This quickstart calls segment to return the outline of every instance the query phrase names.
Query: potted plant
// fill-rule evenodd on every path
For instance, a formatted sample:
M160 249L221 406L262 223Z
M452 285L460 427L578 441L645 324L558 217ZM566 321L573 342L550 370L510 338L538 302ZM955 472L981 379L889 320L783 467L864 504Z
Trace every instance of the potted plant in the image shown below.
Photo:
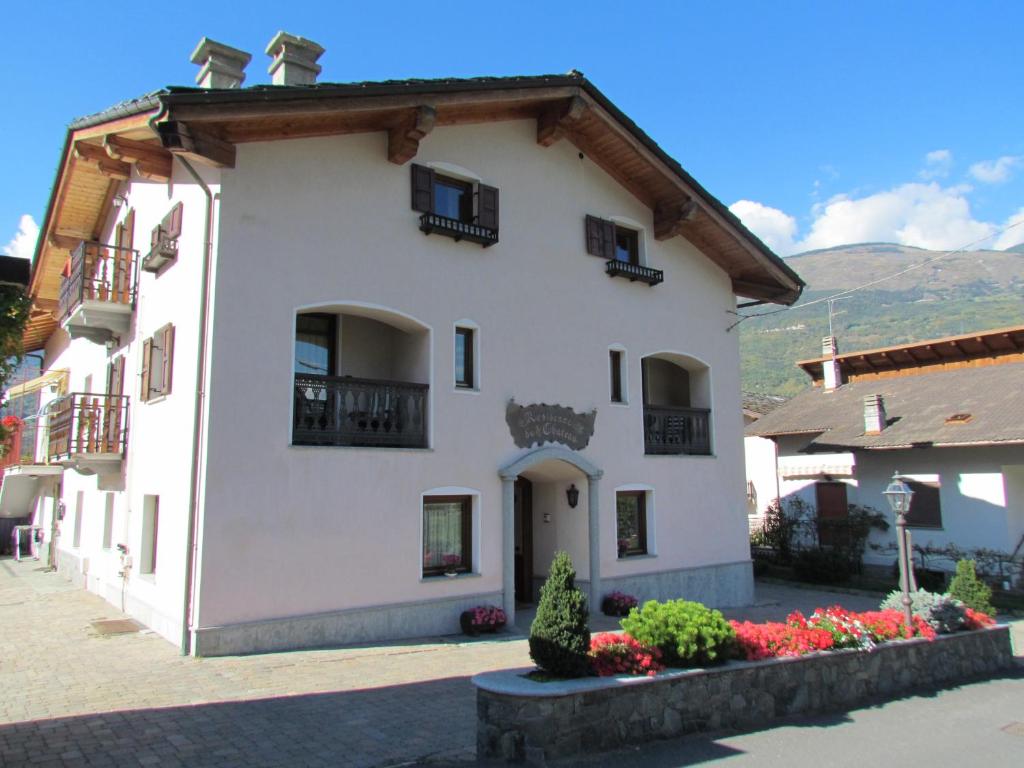
M608 594L603 598L601 606L602 611L606 616L620 617L624 617L628 615L631 609L638 606L638 601L636 597L624 593L617 590Z
M458 568L461 564L461 555L449 553L442 556L442 563L445 569L445 575L452 578L458 574Z
M460 614L460 623L463 633L469 636L475 636L483 632L494 633L506 624L507 618L503 609L490 605L481 605L465 611Z

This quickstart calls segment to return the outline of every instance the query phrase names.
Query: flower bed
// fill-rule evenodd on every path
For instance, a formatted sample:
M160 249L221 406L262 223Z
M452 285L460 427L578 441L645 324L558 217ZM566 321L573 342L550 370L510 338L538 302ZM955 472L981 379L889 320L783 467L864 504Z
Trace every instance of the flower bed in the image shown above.
M492 633L505 626L507 618L503 609L490 605L481 605L462 612L460 616L460 625L464 635L475 636L481 633Z
M486 673L473 678L478 698L478 757L523 760L529 752L549 760L580 754L608 751L655 740L724 729L747 730L764 727L776 718L848 710L867 703L897 698L910 691L934 689L992 676L1014 667L1008 626L997 626L982 630L880 643L869 650L849 648L791 656L782 653L762 661L734 661L705 669L665 670L653 676L621 674L541 683L524 678L525 669ZM778 624L763 632L798 635L809 630Z

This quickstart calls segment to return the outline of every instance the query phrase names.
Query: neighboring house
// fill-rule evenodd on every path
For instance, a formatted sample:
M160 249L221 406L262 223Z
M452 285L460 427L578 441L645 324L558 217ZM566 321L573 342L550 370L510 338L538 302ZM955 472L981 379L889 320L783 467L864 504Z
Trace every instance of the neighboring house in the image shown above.
M746 436L744 442L746 487L748 523L752 532L761 526L765 510L779 495L778 475L775 468L776 446L772 440L758 437ZM745 431L756 421L787 401L784 397L756 393L744 392L742 397L743 419Z
M777 447L777 459L759 491L762 499L799 497L815 506L818 516L845 517L849 503L872 507L892 518L882 492L897 471L915 491L909 516L914 544L994 549L1009 553L1020 551L1024 537L1024 409L1020 403L1024 376L1024 325L836 355L834 338L823 339L823 357L797 363L813 380L813 386L746 427L747 439L770 439ZM873 544L895 543L895 531L871 534ZM867 562L892 562L894 556L869 549Z
M556 549L568 550L593 604L615 587L645 598L685 596L719 605L742 604L753 596L743 497L738 343L728 324L738 294L765 302L792 303L803 287L797 276L578 72L554 76L316 84L318 45L281 33L268 47L274 84L240 88L249 54L204 39L193 55L202 87L165 89L72 123L43 227L30 288L37 314L26 331L26 348L45 348L45 371L70 370L69 395L48 394L40 455L20 472L36 479L35 520L51 535L58 568L194 654L220 654L457 632L459 611L485 602L505 607L533 602Z

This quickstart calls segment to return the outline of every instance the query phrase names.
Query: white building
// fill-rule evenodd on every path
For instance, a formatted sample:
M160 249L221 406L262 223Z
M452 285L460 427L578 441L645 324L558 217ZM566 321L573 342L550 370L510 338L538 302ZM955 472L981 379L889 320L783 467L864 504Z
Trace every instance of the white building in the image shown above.
M756 300L792 303L802 281L581 75L343 84L316 83L318 45L280 34L268 46L274 84L240 89L249 55L204 39L194 54L202 87L163 90L71 124L37 253L31 289L36 309L25 344L45 349L47 372L69 371L68 396L48 407L41 456L20 469L34 488L36 520L54 540L59 568L193 654L219 654L456 632L459 611L480 603L531 603L556 549L567 549L594 601L615 587L645 598L683 596L719 605L743 604L752 593L743 487L738 344L728 328L737 293Z
M1024 379L1024 327L1019 326L836 355L834 338L823 339L823 357L798 362L811 378L814 385L747 426L748 477L754 481L761 511L774 499L802 498L825 517L845 517L850 503L873 508L892 516L882 494L895 472L904 477L915 492L908 517L915 545L934 548L987 549L1010 553L1024 551L1024 423L1020 400ZM895 529L871 534L870 544L895 544ZM868 548L866 563L893 562L893 554ZM931 565L949 570L955 563L939 560Z

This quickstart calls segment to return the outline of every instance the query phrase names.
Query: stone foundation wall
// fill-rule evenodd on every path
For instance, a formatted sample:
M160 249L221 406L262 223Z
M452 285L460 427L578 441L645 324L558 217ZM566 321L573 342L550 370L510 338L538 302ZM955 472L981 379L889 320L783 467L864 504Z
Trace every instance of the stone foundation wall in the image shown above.
M473 678L478 690L478 756L537 761L616 749L624 746L700 732L726 729L751 730L777 718L850 709L868 702L895 698L914 689L932 689L996 674L1015 666L1008 627L942 636L931 642L918 639L881 645L871 652L842 651L758 662L732 662L719 668L665 672L653 678L597 678L540 684L523 678L524 670L489 673Z

